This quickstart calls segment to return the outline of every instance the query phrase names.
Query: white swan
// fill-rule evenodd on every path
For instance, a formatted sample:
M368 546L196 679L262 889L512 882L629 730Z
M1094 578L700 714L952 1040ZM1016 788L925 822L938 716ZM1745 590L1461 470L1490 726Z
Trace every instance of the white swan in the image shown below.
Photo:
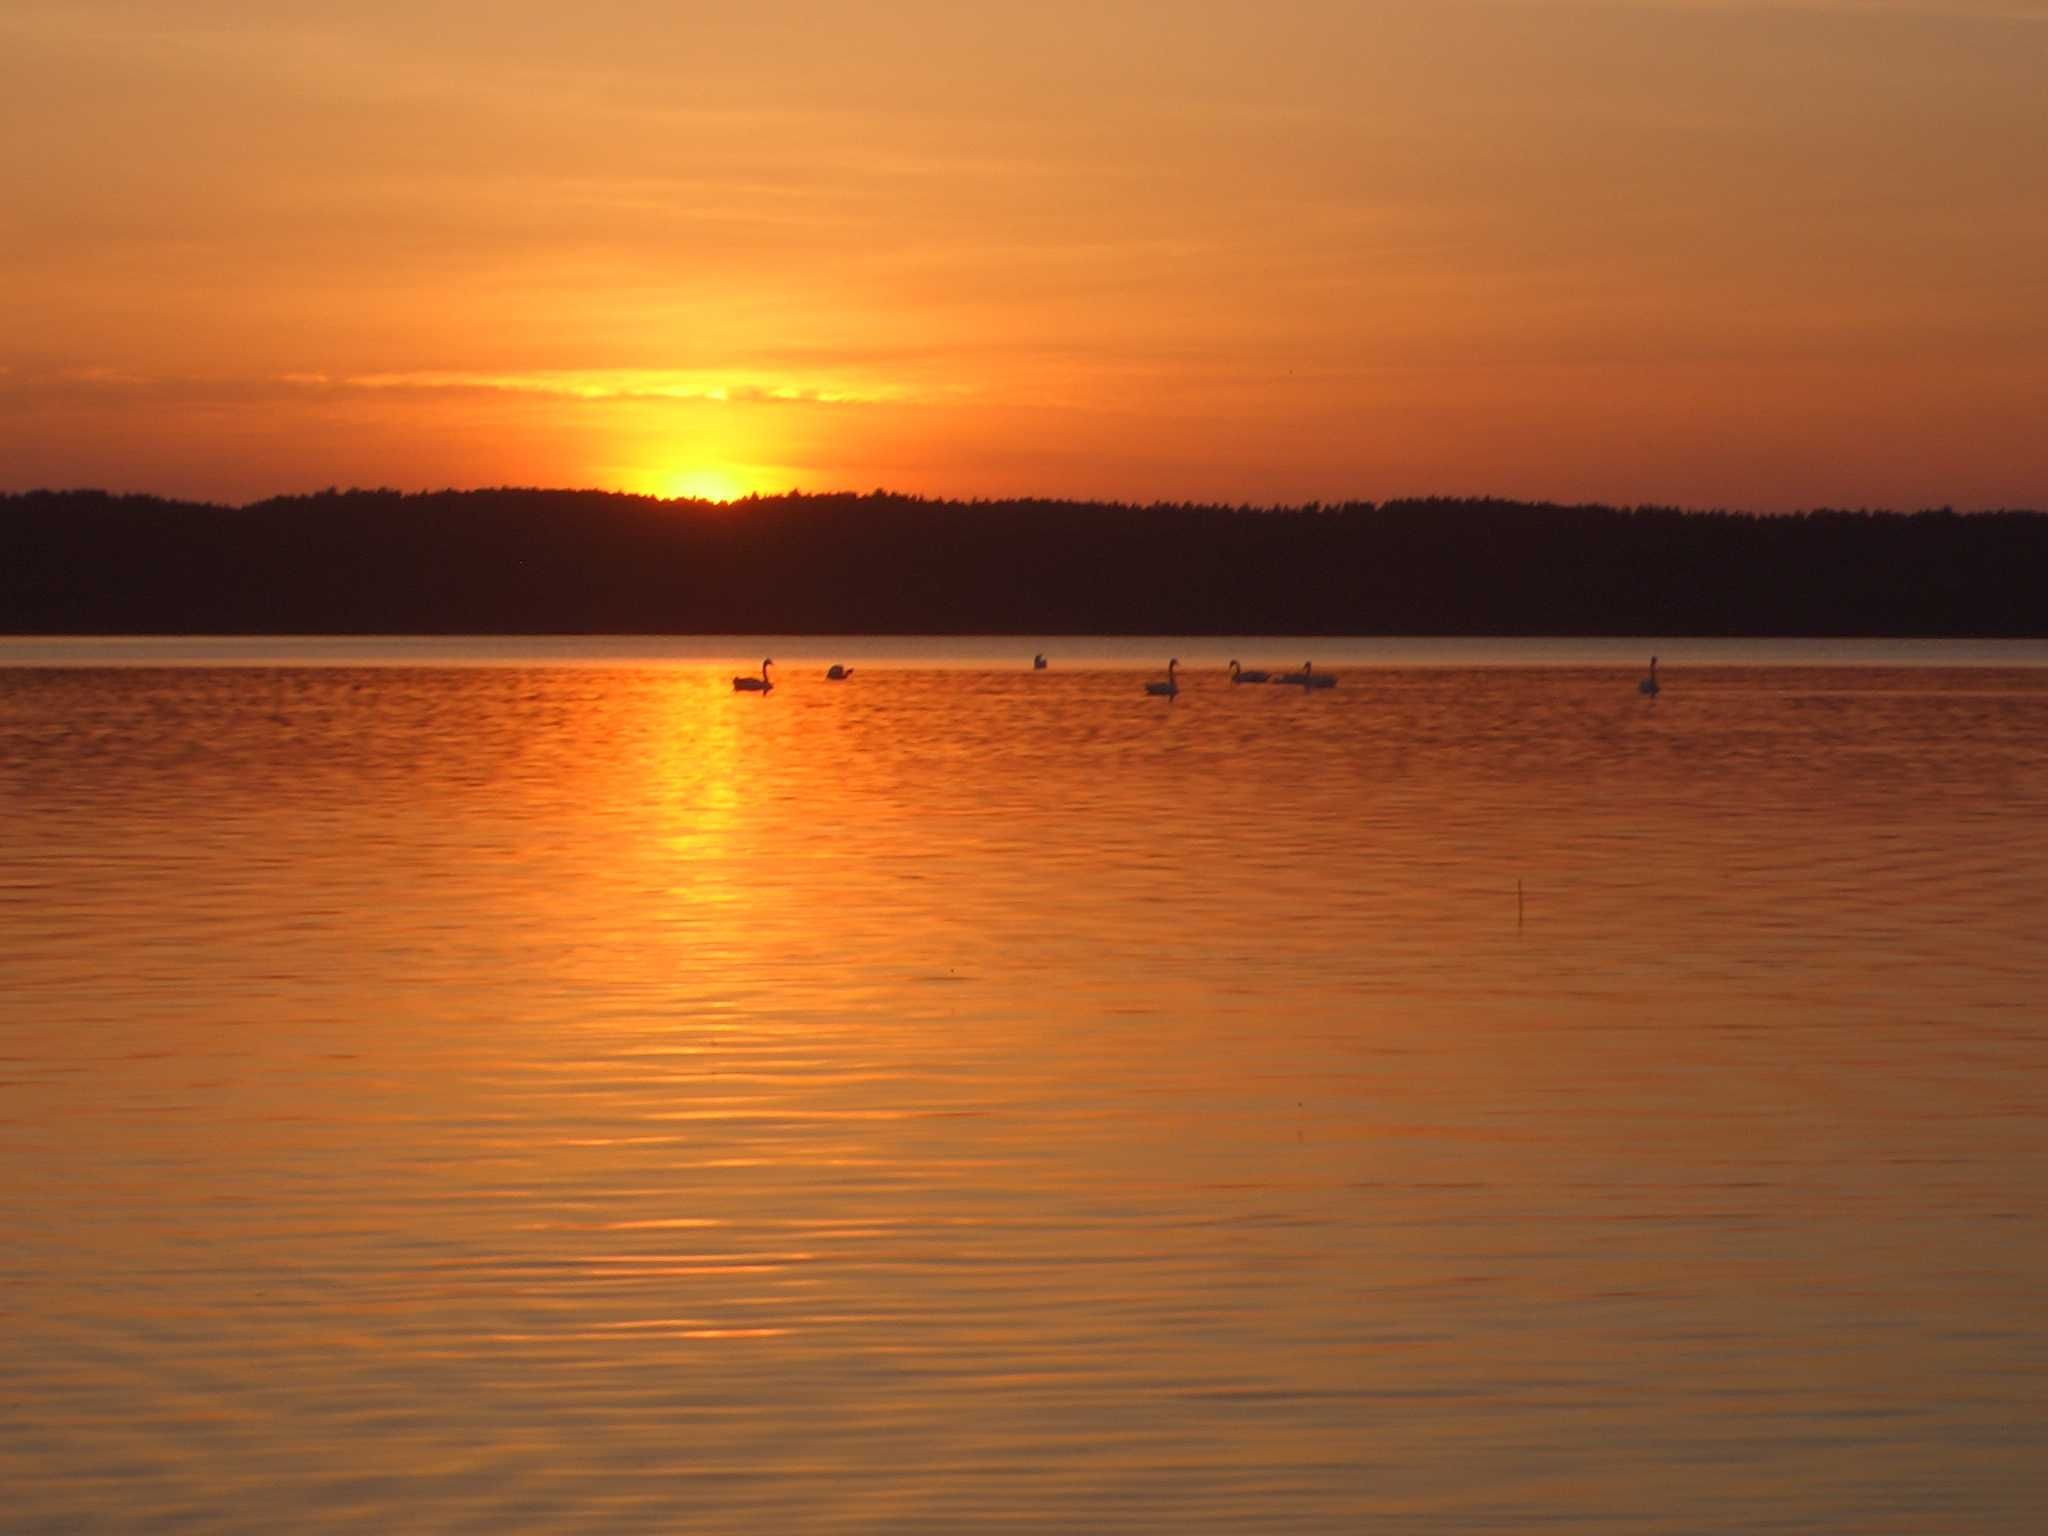
M1641 680L1638 685L1639 694L1654 698L1660 691L1660 685L1656 676L1657 657L1653 655L1650 659L1648 676Z
M832 664L826 674L826 679L836 681L845 679L851 676L852 669L839 664Z
M1300 686L1306 690L1334 688L1337 679L1331 674L1314 674L1312 661L1305 661L1300 673L1282 674L1271 679L1274 683Z
M1147 695L1154 696L1175 697L1179 690L1174 676L1179 661L1175 658L1170 660L1167 670L1167 677L1164 682L1152 681L1144 683L1144 689Z
M1270 681L1271 674L1264 670L1243 670L1237 660L1233 659L1228 663L1231 680L1234 684L1264 684Z
M773 665L772 658L765 658L762 664L761 674L758 678L746 675L737 675L732 678L733 691L765 693L772 690L773 684L768 675L769 668Z

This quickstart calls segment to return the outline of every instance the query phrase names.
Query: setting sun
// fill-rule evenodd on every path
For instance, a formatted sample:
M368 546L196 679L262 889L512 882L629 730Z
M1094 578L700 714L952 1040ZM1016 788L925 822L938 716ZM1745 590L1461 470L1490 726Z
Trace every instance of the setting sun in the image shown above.
M0 0L0 1531L372 1529L869 1536L1787 1531L2002 1536L2048 1531L2048 942L2048 196L2047 0Z
M718 9L719 24L677 26L673 7L622 0L586 21L535 0L415 7L373 0L341 26L235 0L175 0L144 27L116 0L20 0L0 8L0 199L9 318L0 340L0 486L89 485L241 501L317 485L582 486L697 498L880 486L913 494L1278 502L1456 492L1698 506L2031 506L2048 494L2035 428L2048 387L2038 282L2048 227L2038 199L2015 195L2048 148L2039 88L2048 33L2035 0L1442 0L1300 0L1281 24L1250 0L1164 6L773 5Z
M693 500L727 503L748 495L758 488L745 483L737 474L725 468L706 466L689 466L654 470L633 478L629 489L666 500Z

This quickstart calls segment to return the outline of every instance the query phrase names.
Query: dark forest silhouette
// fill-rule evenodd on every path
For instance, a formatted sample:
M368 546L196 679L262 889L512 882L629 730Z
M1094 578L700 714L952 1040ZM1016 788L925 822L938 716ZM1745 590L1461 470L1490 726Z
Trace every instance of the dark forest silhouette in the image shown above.
M922 633L1923 635L2048 636L2048 517L2036 512L1739 514L1441 499L1271 509L1026 500L953 502L879 493L755 497L729 506L590 492L503 489L461 492L334 491L231 507L84 491L0 495L0 633Z

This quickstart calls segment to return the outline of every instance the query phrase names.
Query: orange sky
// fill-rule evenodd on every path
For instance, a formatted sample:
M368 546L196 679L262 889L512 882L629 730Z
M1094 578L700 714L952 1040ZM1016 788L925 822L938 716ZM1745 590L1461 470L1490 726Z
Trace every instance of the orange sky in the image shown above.
M1269 501L1448 493L1717 505L2048 505L2048 0L1147 0L871 0L578 0L7 0L0 27L0 488L86 484L239 500L337 483L413 487L518 483L697 493L828 488Z

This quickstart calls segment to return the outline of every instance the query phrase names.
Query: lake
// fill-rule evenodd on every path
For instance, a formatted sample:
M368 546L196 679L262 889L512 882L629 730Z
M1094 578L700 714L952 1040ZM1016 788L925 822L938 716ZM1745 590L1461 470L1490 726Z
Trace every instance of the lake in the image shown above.
M0 1525L9 1530L1089 1532L2036 1532L2048 1497L2048 645L1986 642L689 639L0 640ZM1331 691L1230 685L1230 660L1339 674ZM768 654L780 662L768 696L731 691ZM1143 695L1176 655L1182 694ZM1656 649L1663 694L1635 689Z

